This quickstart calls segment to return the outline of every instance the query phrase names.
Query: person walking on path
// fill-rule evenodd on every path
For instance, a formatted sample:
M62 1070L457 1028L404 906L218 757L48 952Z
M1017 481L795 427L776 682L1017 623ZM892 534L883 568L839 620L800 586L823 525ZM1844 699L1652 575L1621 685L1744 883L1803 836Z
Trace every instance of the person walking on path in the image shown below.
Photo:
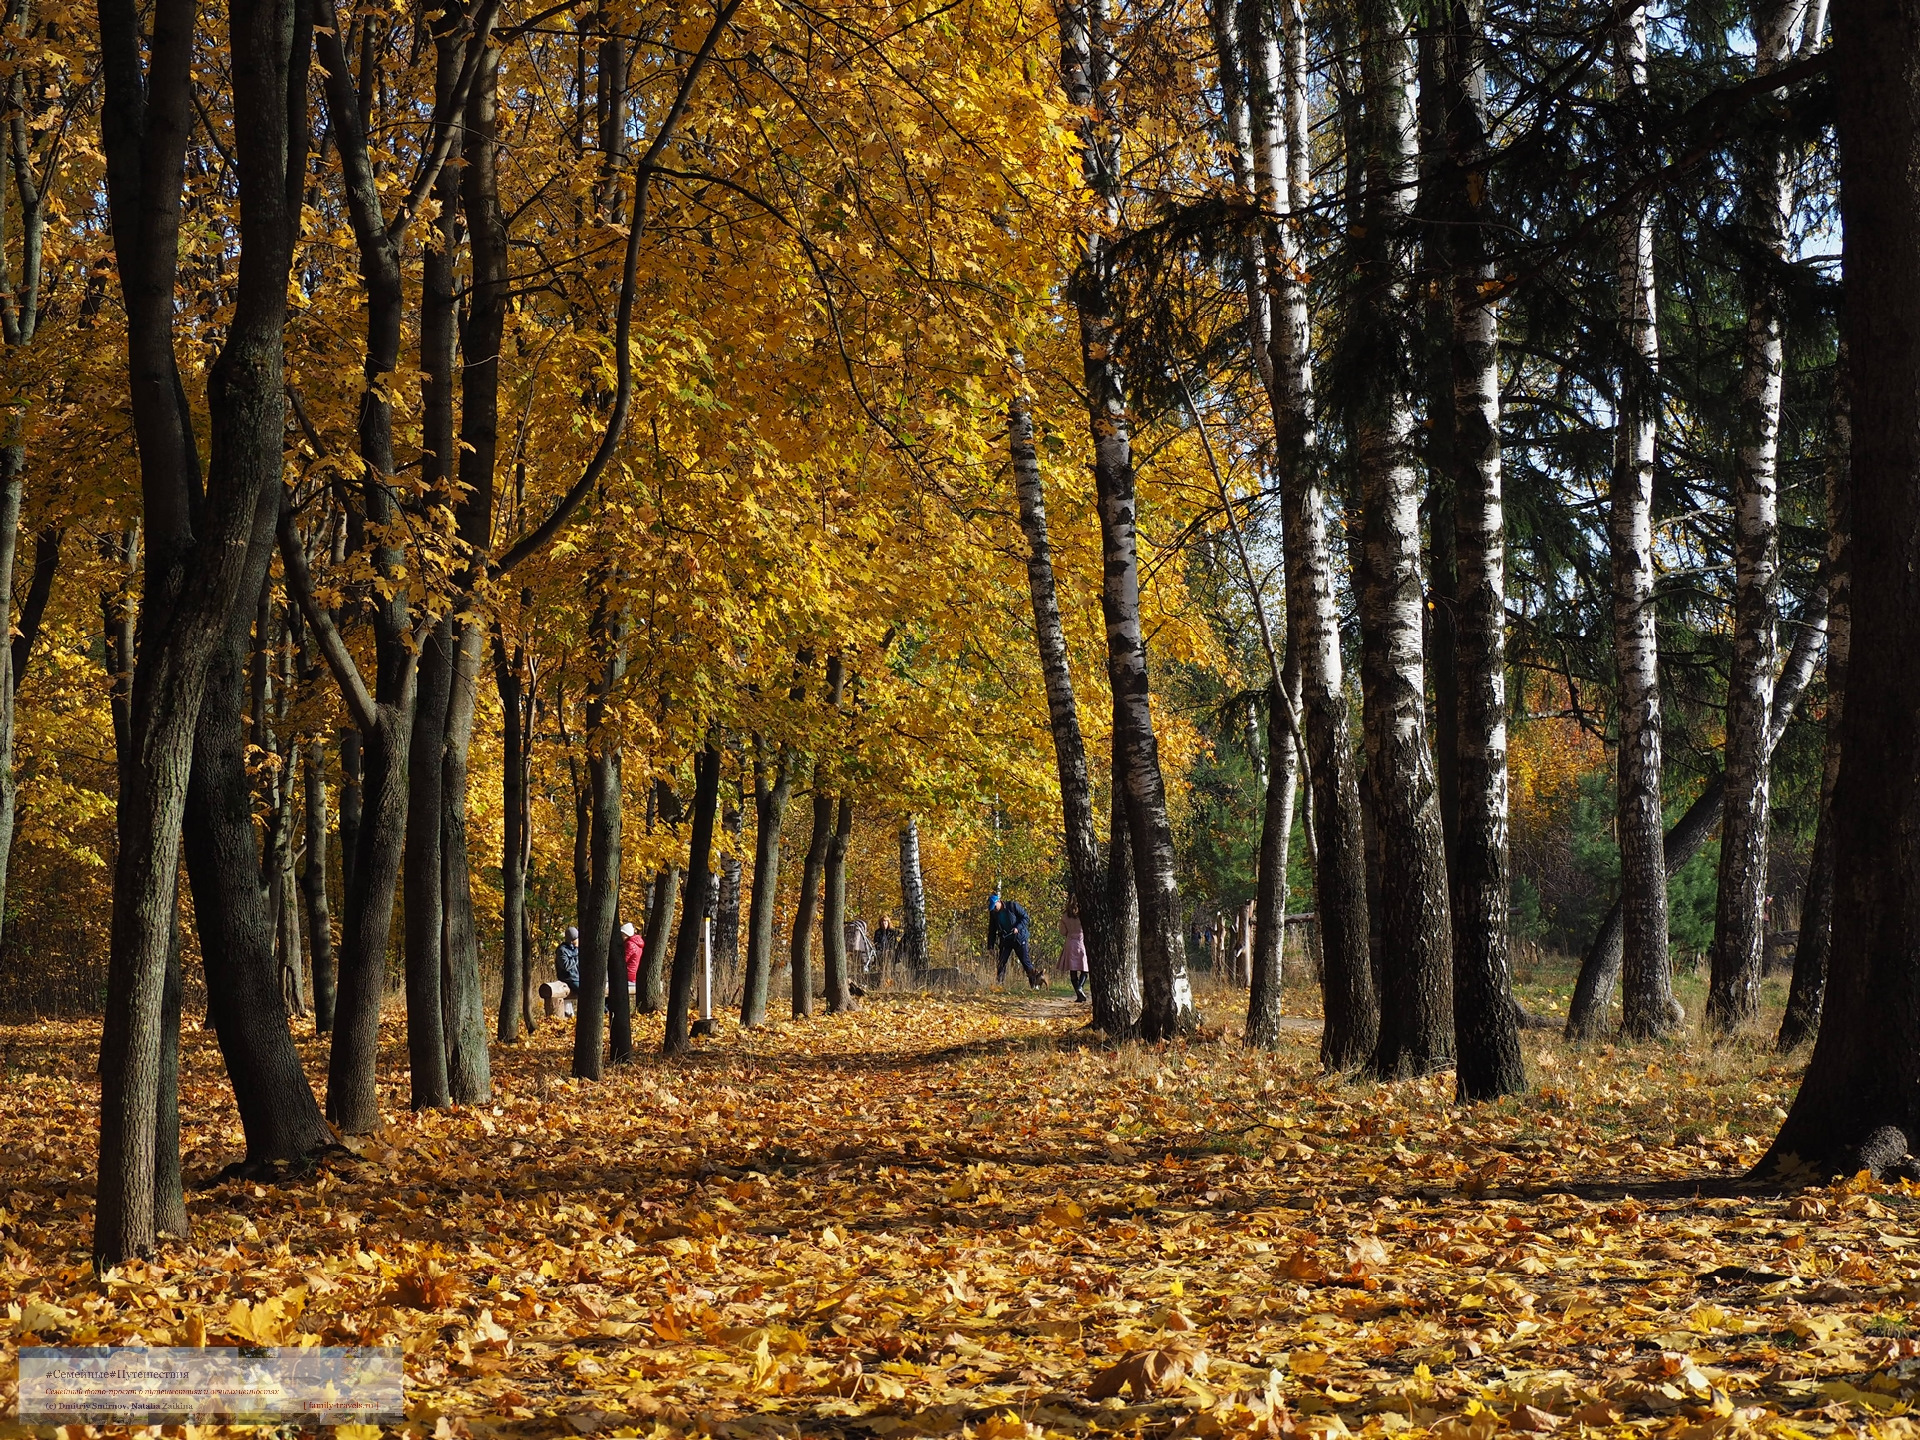
M556 948L555 961L557 978L567 986L568 993L563 1003L563 1015L569 1017L574 1014L576 997L580 986L579 966L580 962L579 932L576 926L567 926L563 939Z
M1062 963L1073 986L1075 1003L1087 1003L1089 997L1086 989L1088 964L1083 927L1079 917L1077 897L1069 896L1060 923L1062 939Z
M1029 916L1020 905L995 893L990 899L986 949L990 955L997 951L996 984L1003 984L1009 958L1016 953L1031 989L1044 989L1044 981L1032 965L1029 952Z

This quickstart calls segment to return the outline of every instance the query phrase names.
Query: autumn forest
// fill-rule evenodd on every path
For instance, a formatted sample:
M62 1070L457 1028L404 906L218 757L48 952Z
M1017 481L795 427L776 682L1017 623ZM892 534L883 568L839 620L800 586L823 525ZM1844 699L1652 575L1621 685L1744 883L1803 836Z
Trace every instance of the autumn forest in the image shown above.
M0 671L0 1326L11 1360L36 1346L363 1347L404 1358L407 1436L1141 1435L1468 1440L1570 1434L1910 1438L1920 1293L1920 650L1920 0L698 0L10 0L0 27L0 595L11 607Z

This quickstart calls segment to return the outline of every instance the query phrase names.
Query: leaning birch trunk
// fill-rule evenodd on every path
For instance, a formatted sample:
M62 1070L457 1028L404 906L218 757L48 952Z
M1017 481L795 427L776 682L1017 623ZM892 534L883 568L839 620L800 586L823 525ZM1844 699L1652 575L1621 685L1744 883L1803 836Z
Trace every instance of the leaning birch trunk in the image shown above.
M1454 627L1456 824L1449 868L1452 930L1457 1092L1461 1101L1486 1100L1524 1090L1525 1072L1510 982L1508 796L1504 637L1505 599L1496 269L1491 252L1494 217L1487 173L1491 152L1487 103L1484 0L1465 0L1450 7L1445 31L1442 91L1446 125L1445 202L1450 219L1452 388L1455 592Z
M1776 1043L1785 1052L1813 1039L1818 1032L1829 965L1835 896L1833 791L1840 766L1840 740L1851 646L1851 479L1849 469L1851 424L1846 377L1846 353L1842 348L1832 410L1832 451L1826 469L1828 632L1826 669L1828 697L1825 750L1820 803L1789 998Z
M837 1014L852 1010L854 1002L844 930L846 911L846 868L852 828L853 806L851 799L843 794L837 798L834 826L827 844L823 874L822 926L824 987L828 1013Z
M1786 265L1792 204L1787 147L1778 132L1749 142L1743 200L1748 261L1746 318L1733 503L1734 617L1726 717L1724 809L1706 1025L1716 1035L1730 1035L1757 1022L1764 955L1770 784L1767 744L1776 652L1776 609L1779 574L1777 469L1784 363L1781 272ZM1761 0L1754 16L1755 74L1767 74L1790 61L1807 0Z
M920 855L919 836L916 817L908 816L902 823L899 830L900 880L902 903L902 946L909 971L915 977L924 976L931 964L927 924L925 887Z
M1108 673L1117 724L1126 736L1123 776L1130 846L1141 915L1142 1039L1163 1040L1196 1028L1199 1022L1186 969L1172 833L1152 716L1145 636L1141 625L1137 541L1137 502L1125 376L1118 353L1118 328L1106 246L1098 235L1087 236L1079 273L1077 302L1103 553L1102 609L1106 627ZM1080 137L1086 182L1105 207L1109 224L1119 221L1117 147L1108 117L1094 115L1095 107L1106 104L1109 71L1102 0L1061 6L1061 76L1070 102L1083 113Z
M1250 49L1250 97L1256 197L1267 223L1273 382L1269 392L1275 435L1274 462L1281 497L1288 653L1300 667L1301 723L1308 751L1307 780L1323 990L1322 1064L1331 1072L1351 1071L1370 1060L1378 1034L1379 1010L1368 944L1364 833L1345 686L1326 521L1326 499L1315 464L1311 336L1296 209L1304 205L1309 186L1308 117L1305 23L1299 0L1279 0L1281 34L1273 35L1266 6L1255 5L1241 29Z
M1614 636L1619 712L1617 829L1620 850L1623 915L1624 1034L1631 1039L1669 1034L1685 1016L1672 992L1663 839L1661 729L1652 532L1652 496L1657 442L1659 362L1651 203L1636 197L1618 217L1616 265L1622 356L1610 516ZM1617 103L1629 116L1638 145L1645 125L1648 41L1646 5L1635 3L1628 9L1612 35L1612 70Z
M1394 877L1381 891L1381 1021L1371 1069L1384 1079L1419 1075L1442 1069L1454 1058L1449 898L1435 770L1426 732L1419 500L1413 457L1413 411L1398 367L1387 360L1411 349L1404 310L1412 262L1409 249L1414 137L1412 103L1413 57L1399 0L1369 0L1362 9L1363 149L1366 191L1361 234L1355 237L1356 268L1346 344L1352 363L1350 399L1362 532L1356 575L1362 647L1363 732L1378 829L1382 874Z
M1106 875L1094 822L1093 792L1055 584L1043 482L1039 467L1028 398L1017 391L1008 408L1011 464L1023 533L1027 542L1027 575L1060 789L1069 876L1079 905L1088 955L1088 967L1097 993L1103 986L1102 975L1118 961L1106 904ZM1131 1034L1137 1015L1094 1017L1094 1024L1115 1040ZM1117 1030L1102 1024L1103 1018L1115 1021Z

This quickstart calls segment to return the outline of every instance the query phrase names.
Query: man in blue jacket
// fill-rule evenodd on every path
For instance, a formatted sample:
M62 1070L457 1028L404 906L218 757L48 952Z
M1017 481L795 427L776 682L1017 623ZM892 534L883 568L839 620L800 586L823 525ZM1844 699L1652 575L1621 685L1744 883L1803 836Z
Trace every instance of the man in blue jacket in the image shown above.
M997 953L996 983L1003 983L1010 955L1017 955L1030 987L1034 989L1044 988L1044 982L1031 963L1029 952L1029 916L1016 902L996 894L990 897L986 948L989 954Z

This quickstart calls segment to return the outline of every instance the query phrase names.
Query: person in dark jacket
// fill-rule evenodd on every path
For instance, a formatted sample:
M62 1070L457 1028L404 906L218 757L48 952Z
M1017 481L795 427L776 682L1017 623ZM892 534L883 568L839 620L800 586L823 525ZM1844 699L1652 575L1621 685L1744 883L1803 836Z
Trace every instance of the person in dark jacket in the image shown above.
M579 933L577 927L567 926L562 942L556 947L555 958L557 978L568 987L568 995L563 1003L563 1015L572 1015L574 1011L574 999L578 995L580 984L579 966L580 962Z
M1036 989L1044 988L1044 982L1031 963L1029 951L1029 915L1017 903L996 893L990 898L986 948L989 954L997 953L996 983L1003 983L1010 955L1017 955L1030 987Z

